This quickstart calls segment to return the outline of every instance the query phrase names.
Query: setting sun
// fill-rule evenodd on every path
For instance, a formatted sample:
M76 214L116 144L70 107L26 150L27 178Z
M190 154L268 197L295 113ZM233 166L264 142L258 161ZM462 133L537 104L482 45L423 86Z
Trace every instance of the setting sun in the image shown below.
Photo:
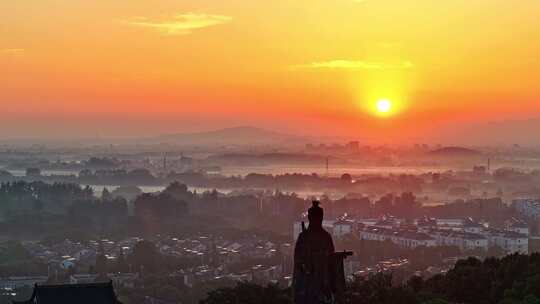
M378 113L389 113L392 108L392 103L387 99L380 99L382 100L378 100L376 105Z

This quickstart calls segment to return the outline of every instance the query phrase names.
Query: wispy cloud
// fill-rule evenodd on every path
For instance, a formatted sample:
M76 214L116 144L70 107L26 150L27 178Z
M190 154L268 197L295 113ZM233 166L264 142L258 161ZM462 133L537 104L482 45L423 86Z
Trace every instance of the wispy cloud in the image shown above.
M7 54L20 54L24 52L25 50L26 49L18 48L2 48L4 49L0 49L0 53Z
M374 61L354 60L337 59L337 60L322 61L318 62L314 62L307 64L293 66L293 68L308 69L363 69L367 70L388 69L409 69L414 67L413 63L409 61L404 61L396 63L390 63Z
M145 17L135 17L122 21L126 24L133 26L148 28L157 30L163 33L171 35L182 35L189 34L196 30L227 23L231 21L233 17L221 15L200 14L192 13L188 13L184 14L177 14L171 18L158 20Z

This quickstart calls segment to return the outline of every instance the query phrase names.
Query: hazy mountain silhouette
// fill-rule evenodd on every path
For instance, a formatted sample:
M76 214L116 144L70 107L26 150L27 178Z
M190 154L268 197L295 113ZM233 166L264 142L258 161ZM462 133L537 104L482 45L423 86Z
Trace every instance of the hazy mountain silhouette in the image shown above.
M286 134L248 126L235 127L203 132L168 134L167 134L148 139L148 142L159 143L214 146L219 145L266 145L288 143L294 143L301 144L309 139L308 138L294 135Z
M446 138L451 139L455 142L459 142L469 145L506 145L517 144L527 146L538 146L540 143L540 118L519 120L506 120L486 123L482 122L462 126L446 132L448 136L441 136L441 138Z
M442 147L444 148L437 149L429 152L429 154L433 156L453 157L474 156L479 155L482 153L480 152L472 149L461 147Z

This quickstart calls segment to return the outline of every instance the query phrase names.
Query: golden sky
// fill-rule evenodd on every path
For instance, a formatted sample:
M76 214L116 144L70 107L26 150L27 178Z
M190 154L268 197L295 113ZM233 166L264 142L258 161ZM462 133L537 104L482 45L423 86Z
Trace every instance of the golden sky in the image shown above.
M168 132L203 130L227 126L252 125L299 133L355 136L369 138L401 136L415 138L458 123L539 117L540 107L540 1L536 0L410 0L273 0L269 1L237 0L220 1L214 0L114 0L79 1L71 0L18 0L0 2L0 103L2 107L1 136L93 136L146 135ZM392 111L387 115L377 115L375 103L382 98L392 101Z

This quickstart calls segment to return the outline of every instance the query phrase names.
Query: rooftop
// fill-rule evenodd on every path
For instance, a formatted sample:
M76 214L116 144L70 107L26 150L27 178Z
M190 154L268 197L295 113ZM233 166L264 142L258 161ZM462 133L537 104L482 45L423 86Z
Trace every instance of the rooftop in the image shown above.
M117 299L113 289L112 282L105 283L75 284L49 285L36 285L30 299L26 301L13 302L21 304L60 304L64 303L93 304L97 303L104 304L122 304Z

